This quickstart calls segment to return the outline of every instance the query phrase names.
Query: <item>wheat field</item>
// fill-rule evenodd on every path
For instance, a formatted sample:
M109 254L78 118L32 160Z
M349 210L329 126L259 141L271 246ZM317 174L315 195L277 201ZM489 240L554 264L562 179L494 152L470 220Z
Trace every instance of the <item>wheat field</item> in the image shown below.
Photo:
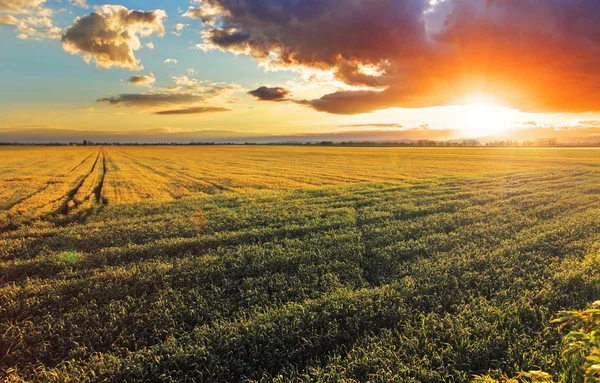
M0 149L0 380L53 382L188 381L225 382L313 381L322 382L469 382L477 375L536 370L558 372L562 332L550 322L563 309L583 309L600 296L600 151L589 149L443 149L216 146L153 147L8 147Z
M191 195L212 195L225 192L244 193L260 190L277 190L378 181L405 182L451 176L481 175L508 172L530 172L542 167L554 166L558 169L582 163L592 166L600 162L597 150L566 149L562 150L534 149L432 149L270 147L263 150L253 147L210 147L14 147L0 148L0 227L13 227L21 222L28 223L38 219L67 221L77 219L99 205L133 203L147 200L168 201Z

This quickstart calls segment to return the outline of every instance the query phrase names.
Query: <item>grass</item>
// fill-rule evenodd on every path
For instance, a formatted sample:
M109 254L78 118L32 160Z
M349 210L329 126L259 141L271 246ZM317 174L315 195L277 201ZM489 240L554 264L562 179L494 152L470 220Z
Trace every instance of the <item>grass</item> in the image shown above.
M76 251L71 251L65 251L59 254L57 258L58 262L67 266L74 266L77 262L79 258L79 253Z
M5 210L26 209L28 213L4 227L0 242L0 379L31 381L327 381L469 382L476 376L505 374L514 377L521 371L542 370L559 377L562 337L566 332L550 322L563 310L581 310L600 297L600 157L595 150L299 148L92 148L42 152L57 169L71 169L79 163L90 165L78 175L55 176L65 193L54 205L72 204L66 212L17 204ZM1 161L0 178L15 177L8 169L21 161L0 151L12 164ZM21 173L43 178L42 169L32 165ZM24 149L24 158L35 159L34 149ZM103 180L100 200L95 198L99 178ZM90 170L97 159L107 167ZM147 169L138 176L133 169Z

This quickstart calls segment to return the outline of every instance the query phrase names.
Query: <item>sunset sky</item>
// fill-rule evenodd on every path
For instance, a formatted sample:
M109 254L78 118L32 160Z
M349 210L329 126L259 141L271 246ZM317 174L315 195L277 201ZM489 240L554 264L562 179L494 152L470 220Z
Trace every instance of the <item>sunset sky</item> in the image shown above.
M46 142L82 139L141 142L250 139L275 136L279 139L323 138L356 139L530 139L554 137L566 141L600 142L600 2L596 0L275 0L120 1L116 4L82 0L0 0L0 141Z

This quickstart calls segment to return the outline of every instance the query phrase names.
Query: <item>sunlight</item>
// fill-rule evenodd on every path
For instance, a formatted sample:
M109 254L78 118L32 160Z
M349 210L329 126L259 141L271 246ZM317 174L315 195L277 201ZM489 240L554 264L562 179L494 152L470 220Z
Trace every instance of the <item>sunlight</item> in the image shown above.
M499 101L491 95L483 94L471 94L464 98L456 107L455 123L465 138L476 138L480 137L491 136L505 132L514 126L519 112L513 109L501 106Z

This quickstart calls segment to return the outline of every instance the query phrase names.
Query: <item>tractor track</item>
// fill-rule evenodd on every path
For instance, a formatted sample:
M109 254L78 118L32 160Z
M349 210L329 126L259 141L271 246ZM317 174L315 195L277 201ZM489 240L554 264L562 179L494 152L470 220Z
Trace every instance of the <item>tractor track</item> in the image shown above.
M88 156L82 161L77 165L70 170L69 173L73 172L75 170L85 163L90 157L92 157L93 154L91 154Z
M74 199L80 189L87 179L94 171L97 165L101 155L103 156L103 151L100 149L92 166L89 172L84 175L72 189L67 192L62 203L56 211L55 214L60 215L67 215L69 212L69 204L72 200L77 206L78 204Z
M97 184L94 188L93 192L95 197L95 202L98 204L107 204L107 199L102 197L102 190L104 185L104 181L106 172L106 157L103 149L101 150L102 154L102 169L100 177Z

